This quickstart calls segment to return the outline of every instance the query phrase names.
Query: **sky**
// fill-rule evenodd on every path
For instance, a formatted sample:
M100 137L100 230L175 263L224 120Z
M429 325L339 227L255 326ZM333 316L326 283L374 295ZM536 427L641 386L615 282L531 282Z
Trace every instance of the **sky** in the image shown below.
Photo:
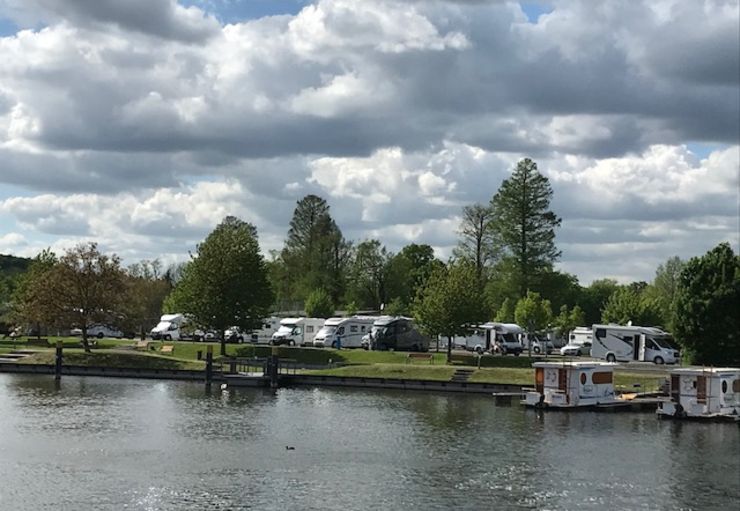
M552 210L563 219L555 240L563 254L555 267L576 275L584 286L597 278L651 281L658 265L673 256L692 258L727 240L738 251L740 146L740 25L738 0L485 1L475 0L0 0L0 252L31 257L47 246L59 252L82 241L97 241L103 250L119 254L128 263L159 257L165 264L184 260L225 215L235 215L256 225L264 253L281 249L296 202L310 192L326 199L345 238L357 241L375 237L394 252L410 243L430 243L440 258L449 258L456 243L462 206L488 202L523 157L533 158L554 189Z

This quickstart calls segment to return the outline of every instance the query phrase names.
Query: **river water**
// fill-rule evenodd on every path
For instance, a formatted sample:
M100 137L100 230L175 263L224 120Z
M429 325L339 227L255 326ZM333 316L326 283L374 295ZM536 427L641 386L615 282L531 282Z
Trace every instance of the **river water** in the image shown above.
M199 383L65 377L58 388L49 377L0 374L0 510L172 510L229 509L281 510L584 509L735 509L740 501L740 428L733 424L675 423L657 420L654 414L539 413L517 406L495 406L492 397L368 390L298 389L213 391L209 396Z

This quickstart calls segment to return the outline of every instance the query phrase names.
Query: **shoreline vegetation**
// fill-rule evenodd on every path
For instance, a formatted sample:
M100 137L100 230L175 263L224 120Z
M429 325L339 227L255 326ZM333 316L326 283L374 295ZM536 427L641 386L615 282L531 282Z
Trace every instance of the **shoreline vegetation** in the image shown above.
M529 386L534 385L534 372L531 365L534 360L527 357L489 356L478 357L472 354L454 354L451 363L447 365L445 352L430 352L431 361L409 361L406 352L378 352L361 350L307 349L282 347L278 349L279 358L313 367L299 370L300 374L324 376L425 380L435 382L451 380L457 369L472 369L468 382L473 383L490 383ZM97 347L87 354L81 346L79 338L53 338L44 339L0 340L0 356L19 350L32 352L15 363L45 365L54 364L56 342L62 340L64 347L64 365L141 369L168 369L205 370L205 361L198 358L198 351L204 359L208 344L217 352L218 343L148 341L147 351L134 349L138 340L125 339L121 340L103 339L97 341ZM626 368L615 371L615 389L624 391L655 392L667 376L659 372L649 371L631 372ZM227 344L227 357L215 357L215 363L226 362L232 357L244 358L265 357L271 353L271 346L243 344ZM160 349L166 345L174 346L173 354L161 354Z

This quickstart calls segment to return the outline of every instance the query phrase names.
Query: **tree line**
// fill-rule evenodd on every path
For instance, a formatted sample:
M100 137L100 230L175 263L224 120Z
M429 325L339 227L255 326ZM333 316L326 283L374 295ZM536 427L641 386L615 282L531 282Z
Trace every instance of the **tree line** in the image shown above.
M554 241L561 220L550 208L553 192L549 182L531 159L523 159L487 203L463 206L457 244L449 261L438 260L431 245L411 243L394 254L377 239L348 241L331 215L329 204L323 198L310 194L297 202L282 249L262 256L256 227L235 217L226 217L196 248L189 261L164 270L158 261L144 261L123 269L119 257L101 254L95 244L80 245L59 257L47 250L37 256L9 295L6 317L18 322L82 327L103 320L143 331L163 312L187 312L203 327L220 332L224 354L224 330L235 325L248 332L272 311L304 311L308 316L327 317L337 312L380 311L386 314L413 316L428 335L451 337L465 334L471 325L491 320L517 323L533 333L553 328L564 334L579 325L607 322L660 326L675 333L693 360L701 363L740 362L738 325L730 311L740 310L740 262L728 244L721 244L704 256L686 262L674 256L658 267L653 282L635 282L625 285L604 278L582 287L575 276L553 268L561 255Z

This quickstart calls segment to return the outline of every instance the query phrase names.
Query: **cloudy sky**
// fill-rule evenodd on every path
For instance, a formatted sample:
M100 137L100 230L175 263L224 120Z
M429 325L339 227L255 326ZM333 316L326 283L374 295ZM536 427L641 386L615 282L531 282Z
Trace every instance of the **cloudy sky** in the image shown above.
M255 223L264 251L281 247L296 200L311 192L326 198L346 238L358 240L374 236L395 251L409 242L430 243L445 258L454 244L462 205L488 201L522 156L533 157L554 188L553 210L564 219L556 241L563 254L558 268L576 274L584 285L596 278L651 280L657 265L672 255L692 257L727 239L738 250L738 191L740 119L740 25L738 0L551 1L419 0L0 0L0 252L31 256L47 245L59 250L82 240L95 240L127 261L158 257L167 262L181 260L228 213Z

